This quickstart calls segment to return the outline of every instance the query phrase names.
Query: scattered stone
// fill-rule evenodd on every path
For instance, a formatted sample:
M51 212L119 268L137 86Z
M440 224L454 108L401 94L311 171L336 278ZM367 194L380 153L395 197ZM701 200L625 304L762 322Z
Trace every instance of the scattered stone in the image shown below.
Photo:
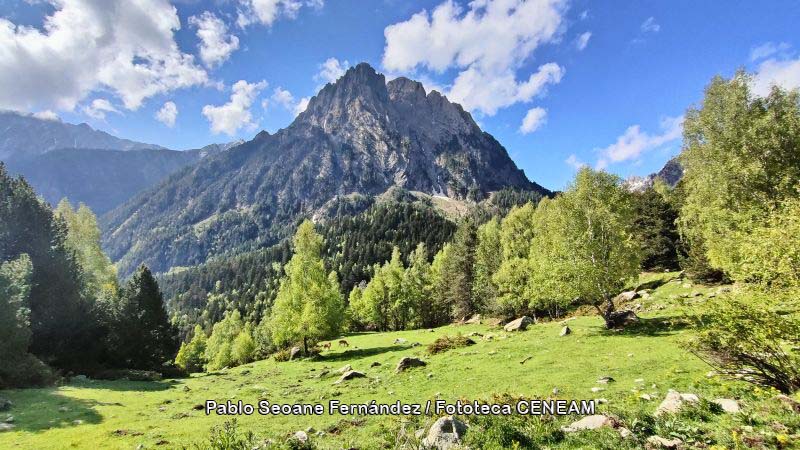
M352 370L350 370L342 375L334 384L339 384L345 381L357 378L362 378L367 376L364 373Z
M606 384L617 381L612 377L610 376L603 376L597 380L597 383L602 384Z
M659 436L650 436L647 440L647 448L652 449L678 449L682 447L683 441L677 438L671 439L666 439Z
M483 339L489 341L494 339L495 337L495 335L491 333L489 333L483 337Z
M13 402L5 398L0 398L0 411L6 411L10 409L13 405Z
M428 373L427 376L427 378L431 378L435 375L432 373Z
M534 320L527 316L524 316L512 321L505 325L504 330L509 332L516 331L522 331L526 330L528 326L534 323Z
M302 443L304 443L308 441L308 436L306 432L301 430L301 431L296 431L292 437L292 438Z
M421 345L419 342L413 342L411 345L411 347L417 347Z
M670 389L665 398L658 407L655 412L655 415L658 416L667 413L676 413L687 403L697 403L700 399L694 394L683 394Z
M476 332L472 332L468 334L467 333L466 337L482 337L484 336L480 333Z
M559 390L556 386L554 389L553 387L552 394L554 395L558 395L560 391Z
M790 397L783 394L776 395L774 398L790 408L796 413L800 413L800 402Z
M426 366L427 364L419 358L409 357L402 357L397 365L395 372L399 373L406 370L410 368L417 367Z
M738 401L731 399L719 398L713 400L713 403L719 405L723 411L730 414L734 414L740 412L741 409Z
M626 439L633 436L633 433L628 428L624 427L620 427L618 430L621 438Z
M429 430L427 435L422 442L423 446L435 448L439 450L446 450L457 447L461 442L468 428L466 424L457 419L452 416L445 416L436 420Z
M74 426L75 425L79 425L83 424L83 420L77 419L72 422Z
M347 364L338 370L337 373L343 374L347 372L352 371L352 369L351 365Z
M480 324L481 322L481 316L480 314L476 314L468 320L467 320L463 323L468 324Z
M592 387L591 390L591 392L595 393L604 391L605 389L601 387Z
M627 291L621 293L615 297L614 301L617 302L627 302L635 299L638 298L639 294L635 291Z
M305 432L311 434L315 433L316 431L313 427L309 426L310 427L306 428Z
M561 338L562 337L566 336L572 333L572 331L569 326L564 326L561 331L560 334Z
M300 347L294 346L296 347L292 347L290 351L290 355L289 359L290 361L295 359L300 353L301 351Z
M701 295L703 294L698 291L693 291L690 295L690 297L698 297L703 296Z
M577 432L587 430L594 430L606 427L614 428L617 424L616 420L606 415L589 415L567 426L561 428L562 431L568 433Z
M598 398L593 401L598 404L607 404L608 402L609 401L605 398Z
M648 394L642 394L638 397L641 399L645 401L650 401L652 400L652 396Z
M394 344L404 344L408 342L406 339L402 338L398 338L394 340Z
M644 383L645 380L643 378L639 378L634 380L634 383Z
M14 416L10 415L8 415L4 421L6 423L13 423L15 420Z
M0 432L12 431L15 427L15 425L8 423L0 423Z
M376 361L370 364L370 368L378 367L381 366L381 363Z

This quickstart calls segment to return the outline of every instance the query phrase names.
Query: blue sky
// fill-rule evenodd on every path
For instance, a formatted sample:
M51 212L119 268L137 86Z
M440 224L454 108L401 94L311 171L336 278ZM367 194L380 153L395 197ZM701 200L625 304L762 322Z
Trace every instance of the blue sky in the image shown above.
M762 92L772 81L791 88L800 85L800 3L795 1L748 2L644 1L478 0L474 2L311 0L58 0L0 0L0 108L60 117L64 122L84 122L122 137L183 149L254 136L261 128L272 132L289 124L303 101L348 64L365 61L391 77L405 75L440 89L469 108L480 125L497 138L531 179L556 190L565 186L581 163L624 175L652 173L680 149L680 118L687 107L700 101L704 87L714 75L728 76L742 66L755 74L754 89Z

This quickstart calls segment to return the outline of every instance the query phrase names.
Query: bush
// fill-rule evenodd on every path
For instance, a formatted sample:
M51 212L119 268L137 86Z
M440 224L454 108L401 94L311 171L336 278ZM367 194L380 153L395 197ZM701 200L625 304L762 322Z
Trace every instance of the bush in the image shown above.
M445 336L439 337L427 347L427 352L432 355L454 349L468 346L476 344L473 340L459 334L455 337Z
M719 299L711 303L707 316L697 318L702 331L689 345L691 351L716 369L719 373L755 384L774 388L788 394L800 389L800 358L792 348L800 342L800 321L796 314L786 314L778 310L768 293L753 291Z
M182 343L175 360L175 365L188 372L201 372L207 361L205 355L207 344L207 339L201 325L196 325L194 331L194 336L191 341Z
M43 363L37 358L30 354L25 354L12 360L4 360L0 366L0 389L38 386L42 386L50 384L54 381L54 376L49 367Z
M251 431L240 433L238 429L237 421L235 419L231 421L226 421L223 425L219 426L213 427L208 442L202 445L195 446L199 450L250 450L254 448L258 448L257 440Z
M290 360L290 350L288 349L283 349L273 353L273 357L276 362L285 362Z

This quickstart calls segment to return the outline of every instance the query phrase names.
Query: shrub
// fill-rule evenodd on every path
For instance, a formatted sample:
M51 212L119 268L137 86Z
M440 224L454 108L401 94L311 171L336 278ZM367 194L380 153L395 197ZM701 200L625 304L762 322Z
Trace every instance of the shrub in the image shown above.
M427 352L432 355L454 349L468 346L476 344L473 340L459 334L455 337L445 336L439 337L427 347Z
M188 372L200 372L207 361L205 355L207 343L207 339L201 325L196 325L194 331L194 336L190 342L186 343L182 343L178 353L175 359L175 364L182 369Z
M290 350L288 349L283 349L273 353L273 357L276 362L284 362L289 361L290 357Z
M786 314L778 310L767 293L753 291L719 299L711 303L707 316L698 319L701 330L699 334L689 345L691 351L716 369L719 373L755 384L775 388L784 393L791 393L800 388L800 359L792 347L800 343L800 320L796 315Z
M54 381L54 377L50 369L36 357L30 354L25 354L16 358L3 361L0 365L0 389L37 386L42 386L50 384Z
M250 450L254 448L258 448L257 440L251 431L240 433L238 430L237 420L225 421L222 426L216 426L211 429L211 434L207 443L195 447L199 450Z

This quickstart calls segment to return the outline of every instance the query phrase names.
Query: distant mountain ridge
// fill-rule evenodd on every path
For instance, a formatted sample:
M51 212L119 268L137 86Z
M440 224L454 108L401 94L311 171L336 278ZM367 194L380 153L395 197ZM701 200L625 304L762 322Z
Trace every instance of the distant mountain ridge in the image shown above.
M461 199L483 199L491 192L507 187L536 191L548 195L549 191L529 180L492 136L482 131L467 112L435 91L427 92L420 83L404 78L388 81L366 63L349 69L337 82L326 84L290 126L273 134L261 132L251 141L205 159L173 176L160 185L141 194L103 217L104 245L124 275L141 263L147 263L154 271L163 272L173 267L200 264L213 255L238 253L271 245L288 233L299 218L312 215L332 200L356 194L376 196L395 186L409 190Z
M657 172L643 177L637 176L631 176L625 180L625 185L629 190L639 192L653 186L657 178L661 180L671 187L675 187L683 176L683 169L677 156L671 159Z
M11 111L0 111L0 160L7 160L13 158L27 158L42 154L52 150L72 148L122 150L164 149L164 147L119 138L105 132L94 129L85 123L77 125L66 123L56 119L44 119L32 115Z

